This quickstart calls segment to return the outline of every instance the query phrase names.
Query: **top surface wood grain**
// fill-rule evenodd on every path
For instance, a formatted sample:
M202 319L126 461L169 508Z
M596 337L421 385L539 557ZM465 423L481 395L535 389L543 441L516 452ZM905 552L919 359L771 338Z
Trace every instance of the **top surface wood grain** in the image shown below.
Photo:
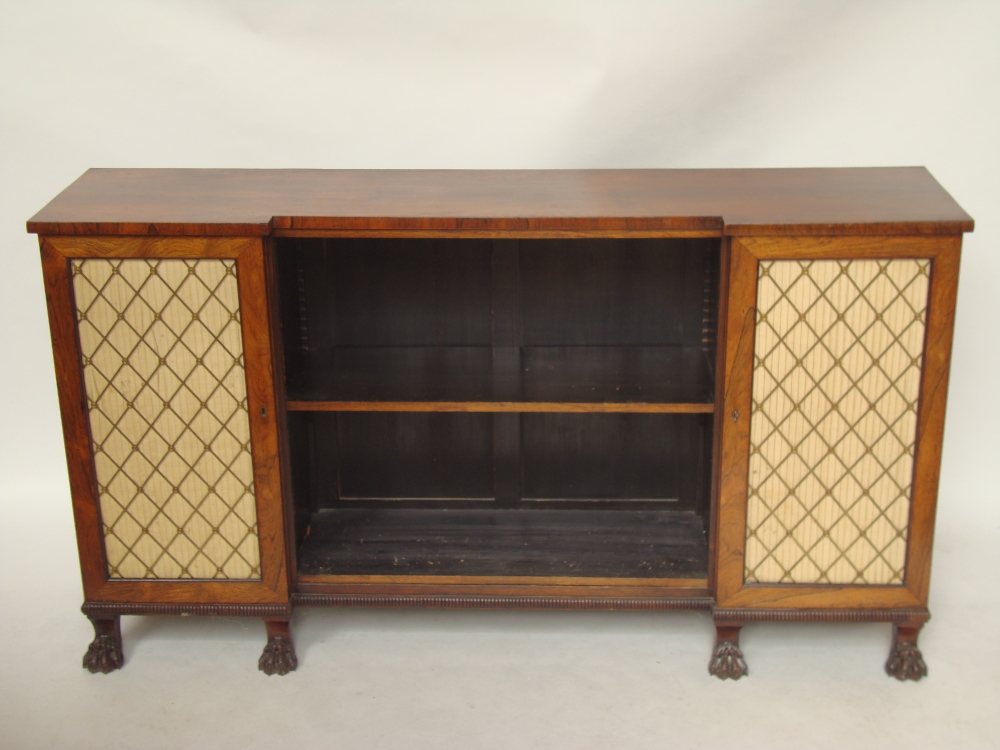
M724 234L953 234L973 230L973 221L924 168L883 168L696 170L269 170L207 169L90 169L28 221L28 231L43 234L265 235L275 230L574 232L669 231Z

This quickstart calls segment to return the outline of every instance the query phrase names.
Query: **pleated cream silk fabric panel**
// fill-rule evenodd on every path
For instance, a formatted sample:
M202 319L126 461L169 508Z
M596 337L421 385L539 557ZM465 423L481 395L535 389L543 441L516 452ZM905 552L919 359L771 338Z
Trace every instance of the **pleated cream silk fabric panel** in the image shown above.
M72 261L73 285L108 570L110 578L261 580L260 559L236 267L234 260L85 259Z
M846 584L903 584L906 555L918 403L931 263L925 259L858 260L776 260L759 262L750 441L745 579L749 583Z

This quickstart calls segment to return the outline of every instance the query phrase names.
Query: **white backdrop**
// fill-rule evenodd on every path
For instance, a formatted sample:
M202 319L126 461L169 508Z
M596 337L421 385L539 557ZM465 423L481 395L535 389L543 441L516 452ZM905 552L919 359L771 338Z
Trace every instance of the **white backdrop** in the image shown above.
M301 738L300 746L459 747L758 746L988 746L997 739L1000 690L997 577L1000 566L1000 431L998 424L1000 229L1000 5L989 2L396 2L2 2L0 9L0 394L0 746L273 746L272 735ZM289 167L506 168L871 166L924 164L978 222L965 242L943 464L931 605L935 616L921 638L931 677L919 684L898 685L880 672L888 647L887 626L758 625L743 632L752 677L737 684L720 684L705 673L713 633L708 616L553 613L300 612L294 624L302 667L293 677L267 679L255 671L264 633L258 620L126 618L126 670L106 677L87 675L78 665L91 634L83 615L36 239L24 233L24 221L88 167Z

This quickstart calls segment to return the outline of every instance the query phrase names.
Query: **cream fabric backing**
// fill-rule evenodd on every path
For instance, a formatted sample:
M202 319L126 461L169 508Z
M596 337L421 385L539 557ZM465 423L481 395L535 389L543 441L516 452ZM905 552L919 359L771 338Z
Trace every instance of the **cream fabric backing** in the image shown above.
M84 259L72 261L74 294L109 577L119 578L260 580L260 561L236 267L233 260Z
M747 583L850 584L902 584L904 579L918 401L931 261L920 259L886 260L763 261L759 262L750 445L745 578Z

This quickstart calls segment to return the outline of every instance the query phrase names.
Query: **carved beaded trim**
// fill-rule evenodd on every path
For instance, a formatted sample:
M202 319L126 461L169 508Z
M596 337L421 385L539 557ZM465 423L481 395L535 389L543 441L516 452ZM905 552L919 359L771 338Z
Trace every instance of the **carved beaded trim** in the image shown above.
M864 610L763 610L713 609L712 614L714 621L741 622L792 621L817 622L902 622L923 623L931 619L928 610L876 610L872 609Z
M258 604L174 604L140 603L88 602L82 605L81 611L89 617L110 617L122 615L188 615L213 616L281 617L291 615L291 606L279 604L270 605Z

